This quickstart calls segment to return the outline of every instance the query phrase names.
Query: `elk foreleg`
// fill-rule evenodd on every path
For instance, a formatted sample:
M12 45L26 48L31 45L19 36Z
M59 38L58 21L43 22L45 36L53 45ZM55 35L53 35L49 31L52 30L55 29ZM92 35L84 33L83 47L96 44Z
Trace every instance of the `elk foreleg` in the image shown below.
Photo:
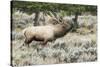
M45 39L42 44L43 46L47 45L48 40Z

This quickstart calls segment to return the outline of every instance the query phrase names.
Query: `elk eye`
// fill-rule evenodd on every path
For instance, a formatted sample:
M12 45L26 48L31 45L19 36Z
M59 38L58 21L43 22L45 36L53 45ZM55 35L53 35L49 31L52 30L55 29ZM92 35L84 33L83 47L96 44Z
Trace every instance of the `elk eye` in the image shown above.
M64 28L65 28L64 24L63 27Z

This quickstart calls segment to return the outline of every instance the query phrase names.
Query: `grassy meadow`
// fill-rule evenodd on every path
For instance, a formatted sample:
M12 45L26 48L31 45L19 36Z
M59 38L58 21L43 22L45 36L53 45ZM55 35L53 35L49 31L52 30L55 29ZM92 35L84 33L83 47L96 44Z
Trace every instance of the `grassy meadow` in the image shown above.
M34 14L29 15L25 13L23 13L19 11L18 11L13 14L12 29L13 27L12 32L12 59L13 59L12 61L13 65L28 65L45 64L53 64L64 63L68 63L81 62L96 61L97 59L97 16L87 15L89 16L83 15L85 16L79 16L78 22L79 26L79 27L75 32L71 32L67 33L64 37L59 38L52 42L48 42L46 47L42 47L39 42L35 41L34 41L31 43L29 48L26 46L21 47L23 48L19 48L23 43L24 42L24 38L22 32L23 29L29 26L32 26L34 22L30 19L34 18ZM42 24L42 21L41 22Z

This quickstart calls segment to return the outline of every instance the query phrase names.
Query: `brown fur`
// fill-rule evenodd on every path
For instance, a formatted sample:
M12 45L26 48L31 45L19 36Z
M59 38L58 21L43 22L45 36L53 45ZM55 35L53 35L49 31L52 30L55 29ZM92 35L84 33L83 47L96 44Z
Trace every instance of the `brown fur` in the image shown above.
M23 32L25 37L25 42L26 44L30 44L33 40L38 41L42 41L44 45L45 44L49 41L52 41L58 38L64 36L70 29L71 31L72 25L64 21L63 22L53 25L54 24L42 26L38 26L25 28Z

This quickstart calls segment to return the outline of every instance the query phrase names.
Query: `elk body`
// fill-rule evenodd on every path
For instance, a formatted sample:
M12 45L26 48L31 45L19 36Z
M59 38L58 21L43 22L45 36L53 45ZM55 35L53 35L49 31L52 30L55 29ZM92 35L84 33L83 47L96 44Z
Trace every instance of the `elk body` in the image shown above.
M33 40L36 41L42 41L44 45L49 41L52 41L58 38L63 36L71 30L73 25L72 24L68 22L63 20L63 21L59 23L54 25L52 24L47 25L43 26L35 26L29 27L24 29L23 31L25 38L25 42L23 43L27 44L30 44Z

